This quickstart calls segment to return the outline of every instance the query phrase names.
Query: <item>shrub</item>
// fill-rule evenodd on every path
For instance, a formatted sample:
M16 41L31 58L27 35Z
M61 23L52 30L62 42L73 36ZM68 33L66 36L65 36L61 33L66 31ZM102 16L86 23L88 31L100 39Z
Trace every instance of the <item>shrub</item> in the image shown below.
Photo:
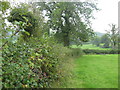
M76 56L81 55L81 50L79 49L71 49L55 43L54 38L50 38L46 36L44 37L39 38L39 39L34 37L34 38L31 37L29 42L18 42L13 44L12 42L9 42L5 48L4 47L2 54L3 60L2 71L3 69L3 74L2 80L3 84L3 88L15 88L26 87L30 88L39 87L43 88L44 87L51 87L52 82L56 81L57 80L63 76L63 72L61 68L62 68L62 64L66 62L68 58L70 58L72 54L72 56Z
M8 88L18 87L22 87L26 86L26 87L31 84L35 82L34 75L34 74L30 68L30 66L29 68L30 64L28 64L28 59L31 55L32 52L27 45L22 45L10 44L9 42L8 47L9 48L3 49L2 55L3 59L2 63L3 62L2 68L3 74L2 73L3 78L2 76L3 87L7 88L10 87Z
M22 44L14 43L16 44L9 43L7 48L3 49L3 54L2 52L3 60L3 64L2 68L3 72L2 83L3 81L3 87L7 88L20 87L50 87L51 82L52 82L58 78L57 67L58 63L58 59L57 55L55 55L52 51L54 45L52 46L51 46L45 41L40 41L42 42L26 43L20 43Z

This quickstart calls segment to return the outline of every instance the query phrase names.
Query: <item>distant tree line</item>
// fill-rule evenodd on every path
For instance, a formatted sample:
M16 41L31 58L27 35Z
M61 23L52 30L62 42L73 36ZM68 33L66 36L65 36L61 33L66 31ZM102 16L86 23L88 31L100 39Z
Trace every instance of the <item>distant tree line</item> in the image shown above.
M106 48L114 48L112 49L118 48L118 47L120 43L120 38L118 28L117 29L116 25L112 24L110 25L111 29L110 30L106 30L106 34L105 34L101 37L96 36L94 39L93 38L91 42L94 46L95 45L99 47Z

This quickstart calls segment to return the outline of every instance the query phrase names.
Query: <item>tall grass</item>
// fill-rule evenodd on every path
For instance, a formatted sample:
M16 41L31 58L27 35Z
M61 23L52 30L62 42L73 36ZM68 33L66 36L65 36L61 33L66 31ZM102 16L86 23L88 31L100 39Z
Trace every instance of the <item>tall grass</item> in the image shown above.
M62 54L58 54L61 56L58 56L62 59L60 60L61 66L60 64L58 69L60 70L58 70L61 77L62 78L58 78L60 79L56 81L52 84L52 88L66 88L67 86L67 81L68 83L70 79L73 78L74 78L73 70L74 68L73 67L75 66L74 61L75 59L81 56L82 56L83 53L81 49L79 48L74 48L76 49L72 48L68 48L64 47L59 48L60 46L57 48L55 49L58 50L60 53L61 51L61 49L63 53L64 51L64 54L61 53Z

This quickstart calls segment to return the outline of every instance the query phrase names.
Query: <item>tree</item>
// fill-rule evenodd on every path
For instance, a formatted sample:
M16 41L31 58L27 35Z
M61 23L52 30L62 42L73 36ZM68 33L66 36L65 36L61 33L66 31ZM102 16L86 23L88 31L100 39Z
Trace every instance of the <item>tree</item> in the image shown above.
M97 10L96 6L95 5L95 4L87 2L53 2L47 3L43 2L45 3L37 3L40 7L41 5L40 9L41 7L44 12L45 9L46 13L46 17L47 15L49 19L47 23L48 23L49 27L53 30L57 30L56 31L55 37L59 40L58 41L63 43L65 47L70 45L70 41L84 41L84 42L89 40L89 37L93 35L93 29L92 31L91 26L90 19L93 18L92 14L93 10Z
M109 48L110 46L110 40L108 36L106 35L108 34L104 34L101 38L101 43L105 44L102 46L105 48Z
M118 38L119 34L118 27L117 29L115 24L110 24L112 25L108 25L112 28L110 30L106 30L106 31L111 43L111 45L113 49L119 47L117 46L118 44Z
M100 46L101 40L101 38L96 36L97 37L94 37L93 41L92 39L92 44L98 46Z

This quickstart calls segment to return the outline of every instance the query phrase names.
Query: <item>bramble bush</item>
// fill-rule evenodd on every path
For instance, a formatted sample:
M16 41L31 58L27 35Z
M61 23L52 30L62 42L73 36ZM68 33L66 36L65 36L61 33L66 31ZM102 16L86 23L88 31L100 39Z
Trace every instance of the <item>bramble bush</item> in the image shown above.
M42 87L49 87L49 83L56 78L57 78L57 74L55 68L56 70L56 65L58 60L57 57L55 57L54 53L51 53L50 50L54 47L48 46L48 44L44 42L35 42L33 43L14 43L16 44L9 43L7 46L7 48L3 49L3 54L2 52L3 60L3 65L2 67L3 71L3 75L2 79L3 83L3 87L7 88L8 87Z
M64 63L70 57L74 55L75 57L75 51L66 47L63 47L63 46L56 43L55 43L54 39L46 36L45 37L41 37L40 39L35 38L31 38L29 42L19 43L19 42L12 44L14 43L9 42L5 48L4 48L2 53L3 61L2 61L3 63L2 68L3 72L2 76L3 88L22 88L20 87L27 88L33 88L37 87L42 88L47 87L51 87L52 82L54 82L60 78L61 76L62 78L62 70L60 69L63 62Z

